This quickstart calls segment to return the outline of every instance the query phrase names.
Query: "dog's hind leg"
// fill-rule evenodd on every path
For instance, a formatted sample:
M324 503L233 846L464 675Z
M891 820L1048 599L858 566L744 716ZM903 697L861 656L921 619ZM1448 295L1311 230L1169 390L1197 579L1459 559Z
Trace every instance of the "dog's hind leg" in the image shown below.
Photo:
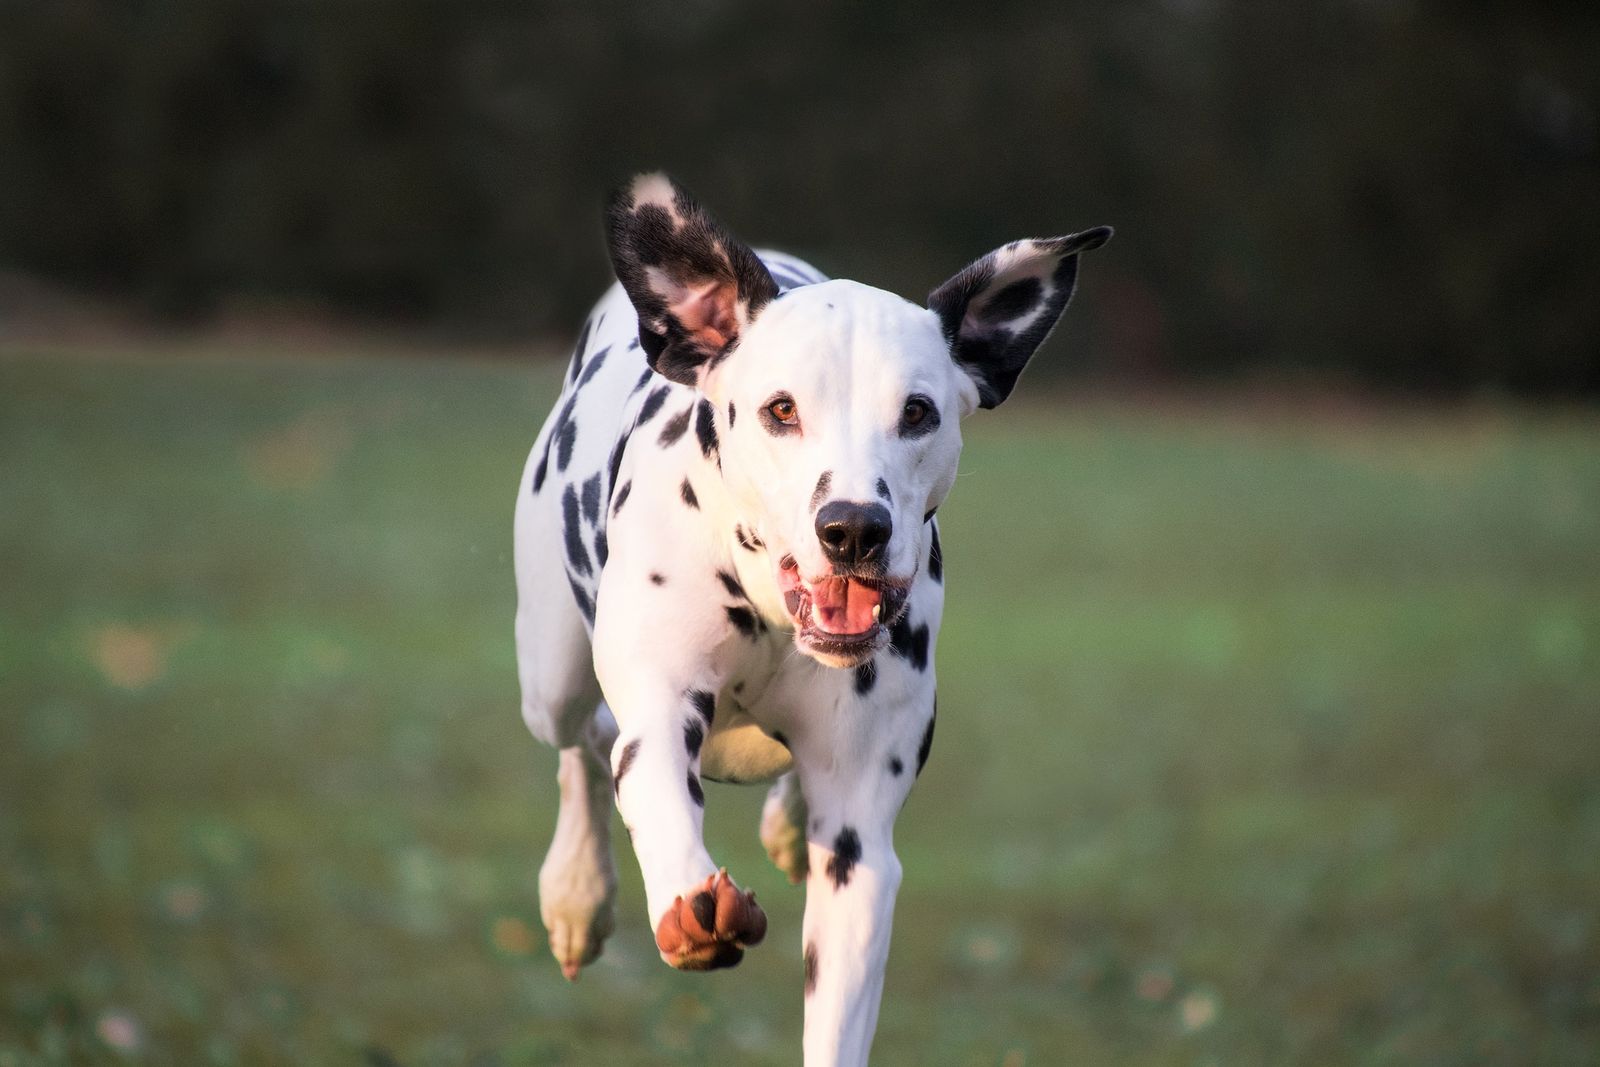
M806 804L796 774L791 772L780 776L770 789L763 807L760 829L760 839L773 862L787 877L791 884L800 884L805 880L808 869L808 848L806 838Z
M549 566L547 545L559 537L559 520L552 510L539 508L525 489L518 506L516 548L518 607L515 622L516 646L524 721L535 737L559 750L560 805L554 835L539 875L540 909L553 954L568 979L575 979L581 967L599 957L604 940L614 929L615 870L608 833L613 805L609 755L617 731L612 715L602 702L594 675L587 626L559 565Z

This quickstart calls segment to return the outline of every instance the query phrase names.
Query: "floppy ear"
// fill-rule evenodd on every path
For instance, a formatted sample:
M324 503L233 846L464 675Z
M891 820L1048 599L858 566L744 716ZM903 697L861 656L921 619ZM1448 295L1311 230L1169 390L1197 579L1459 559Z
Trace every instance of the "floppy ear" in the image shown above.
M965 268L930 294L928 306L937 314L955 360L977 384L981 408L994 408L1007 397L1035 349L1045 340L1074 293L1078 253L1101 247L1114 233L1110 227L1098 227L1072 235L1046 239L1026 239L1002 246Z
M662 173L642 174L611 196L607 211L607 241L615 271L639 315L639 339L651 368L676 383L699 385L711 369L732 350L755 314L778 294L778 287L755 253L731 236L680 187Z

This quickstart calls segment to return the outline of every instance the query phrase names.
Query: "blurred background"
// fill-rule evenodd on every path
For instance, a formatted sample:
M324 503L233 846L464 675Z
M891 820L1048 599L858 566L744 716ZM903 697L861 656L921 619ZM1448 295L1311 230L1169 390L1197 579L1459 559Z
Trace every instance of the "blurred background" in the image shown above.
M0 1063L630 1064L799 1061L799 897L767 863L754 834L762 791L710 787L712 851L769 906L774 933L735 973L683 977L655 962L632 857L621 851L621 928L602 961L569 988L545 952L532 887L554 817L554 759L520 725L510 635L511 496L583 315L608 280L598 216L605 189L640 168L668 168L743 237L915 298L1000 242L1111 223L1118 238L1085 261L1078 299L1008 405L969 422L961 485L942 514L950 579L937 742L898 831L906 872L875 1060L884 1064L1593 1063L1600 1040L1600 435L1600 20L1591 4L1439 4L1378 0L876 5L336 3L0 2Z

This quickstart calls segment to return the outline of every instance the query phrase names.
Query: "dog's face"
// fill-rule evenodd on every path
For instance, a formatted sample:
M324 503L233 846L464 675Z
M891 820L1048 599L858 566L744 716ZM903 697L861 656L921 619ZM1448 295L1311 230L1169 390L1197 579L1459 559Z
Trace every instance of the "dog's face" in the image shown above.
M928 521L954 483L961 444L959 420L979 407L996 407L1009 393L1029 356L1050 330L1072 294L1078 253L1102 245L1111 232L1103 228L1067 237L1010 244L973 263L933 293L925 309L884 291L841 279L783 293L758 259L664 176L647 174L613 197L607 232L616 271L640 315L640 341L654 370L704 392L717 414L722 475L746 525L767 545L801 651L832 667L857 666L882 648L902 611L928 545Z

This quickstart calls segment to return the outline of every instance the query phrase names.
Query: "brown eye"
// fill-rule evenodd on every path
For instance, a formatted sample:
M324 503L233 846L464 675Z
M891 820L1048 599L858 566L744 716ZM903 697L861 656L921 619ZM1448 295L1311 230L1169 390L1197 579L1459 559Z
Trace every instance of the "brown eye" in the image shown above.
M932 433L940 426L940 415L930 398L920 394L914 394L906 399L902 412L899 433L902 438L918 438Z
M767 411L776 422L785 425L792 425L797 422L798 416L796 404L791 398L781 397L768 405Z
M929 410L928 405L919 398L912 398L906 402L902 415L902 424L908 428L920 425L927 417Z

